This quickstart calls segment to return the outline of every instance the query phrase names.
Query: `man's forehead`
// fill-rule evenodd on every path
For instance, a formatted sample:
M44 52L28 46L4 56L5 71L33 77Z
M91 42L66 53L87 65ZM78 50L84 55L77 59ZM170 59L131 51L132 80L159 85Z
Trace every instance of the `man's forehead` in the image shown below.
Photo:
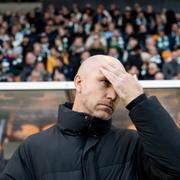
M113 57L104 55L94 55L96 56L92 56L87 59L82 63L80 68L79 69L78 74L84 75L86 76L90 72L95 74L96 73L100 74L100 67L102 67L108 64L110 64L114 66L115 68L117 64L117 62L119 66L120 64L119 60Z
M86 59L84 63L88 64L86 65L90 65L90 64L96 67L99 67L103 65L104 64L108 63L109 62L114 62L118 60L110 56L102 55L96 55L94 56L93 56L87 59L87 61Z
M112 61L117 60L117 59L111 56L103 55L94 55L96 56L92 56L91 58L99 62Z

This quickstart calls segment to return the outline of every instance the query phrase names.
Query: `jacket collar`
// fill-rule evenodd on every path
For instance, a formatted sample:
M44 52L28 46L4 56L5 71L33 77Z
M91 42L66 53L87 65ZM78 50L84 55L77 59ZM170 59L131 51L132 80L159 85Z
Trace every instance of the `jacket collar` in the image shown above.
M104 134L107 133L111 126L111 120L104 120L94 117L91 116L85 113L78 112L72 111L72 106L74 105L70 103L66 103L62 105L60 105L58 115L58 126L60 129L62 131L69 134L70 135L83 135L96 137Z

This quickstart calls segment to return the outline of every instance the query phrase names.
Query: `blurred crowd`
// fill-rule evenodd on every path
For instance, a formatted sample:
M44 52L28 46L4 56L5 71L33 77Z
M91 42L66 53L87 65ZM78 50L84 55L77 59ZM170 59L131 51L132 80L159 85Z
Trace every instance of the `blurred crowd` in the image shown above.
M100 4L95 8L88 3L81 10L77 4L72 4L71 9L63 5L57 10L53 5L49 5L45 12L37 8L30 12L19 11L15 12L8 11L0 15L0 82L27 81L72 81L81 63L90 56L98 54L107 54L119 59L129 73L137 75L139 80L147 80L180 79L180 13L171 10L163 9L159 12L155 12L152 5L147 5L145 10L137 2L133 6L119 7L113 3L107 7ZM91 73L91 68L88 72Z

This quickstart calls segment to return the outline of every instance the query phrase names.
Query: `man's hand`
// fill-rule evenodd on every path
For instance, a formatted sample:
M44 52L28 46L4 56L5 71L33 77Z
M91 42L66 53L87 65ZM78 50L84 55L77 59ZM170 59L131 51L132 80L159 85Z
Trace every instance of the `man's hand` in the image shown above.
M135 77L134 78L131 74L127 73L123 66L119 61L114 59L114 61L108 59L103 62L101 67L100 70L109 81L112 85L118 95L123 102L124 100L125 105L127 105L134 99L143 93L143 89L141 85L138 82Z

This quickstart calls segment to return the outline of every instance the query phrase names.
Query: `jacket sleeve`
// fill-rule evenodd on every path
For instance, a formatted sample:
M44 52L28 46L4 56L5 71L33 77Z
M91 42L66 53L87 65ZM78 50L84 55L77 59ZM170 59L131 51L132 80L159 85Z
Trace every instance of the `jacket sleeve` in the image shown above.
M176 180L180 180L180 131L171 117L158 101L156 97L151 97L144 100L131 109L130 113L130 117L135 125L137 129L139 136L140 141L139 142L139 146L137 154L138 164L139 171L143 177L147 177L154 180L159 179Z
M30 161L30 157L27 153L24 142L23 144L20 145L20 146L16 151L8 163L0 177L0 180L33 180L33 176L32 169Z

